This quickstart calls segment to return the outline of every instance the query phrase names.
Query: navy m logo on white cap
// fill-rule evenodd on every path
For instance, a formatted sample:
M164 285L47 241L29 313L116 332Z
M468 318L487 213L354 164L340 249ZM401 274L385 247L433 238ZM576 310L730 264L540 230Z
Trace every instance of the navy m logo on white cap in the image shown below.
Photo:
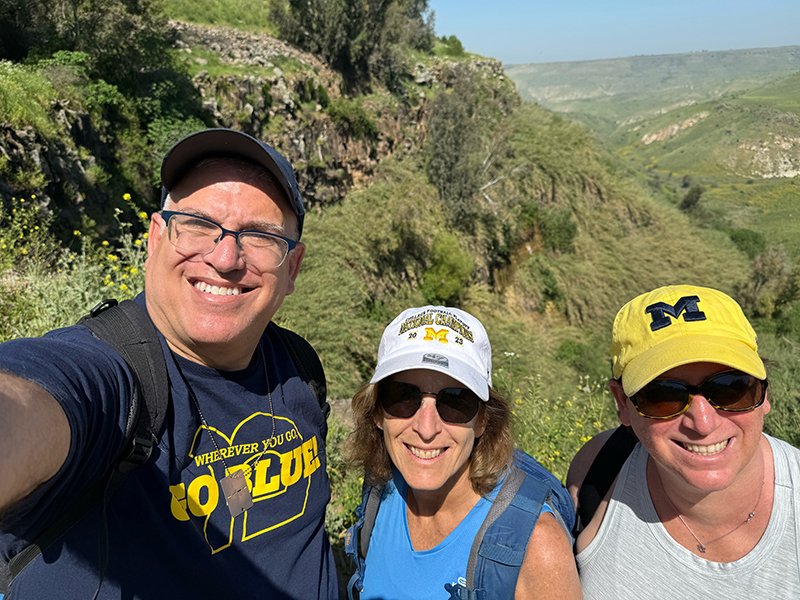
M698 296L687 296L679 299L677 303L673 306L663 302L659 302L646 307L645 312L651 314L652 320L650 327L652 331L656 331L672 324L672 319L664 314L666 313L676 320L683 312L685 321L689 322L706 320L706 314L698 310L697 303L700 300Z

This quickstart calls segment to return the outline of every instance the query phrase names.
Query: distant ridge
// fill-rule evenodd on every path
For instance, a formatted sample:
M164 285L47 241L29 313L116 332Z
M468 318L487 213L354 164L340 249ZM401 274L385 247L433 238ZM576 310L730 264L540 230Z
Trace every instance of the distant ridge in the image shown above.
M624 61L637 58L658 58L663 57L668 58L677 57L681 57L698 54L703 55L726 54L735 53L770 53L774 51L788 51L791 53L797 53L800 49L800 45L795 46L785 46L742 49L735 49L711 51L706 50L667 54L644 54L621 57L594 59L579 61L548 61L536 63L504 63L503 65L506 70L520 67L573 64L592 63L615 61Z
M558 112L585 114L617 122L639 115L646 116L670 109L679 103L701 102L775 81L800 70L800 46L698 52L580 61L507 65L504 70L515 83L523 100L536 102Z

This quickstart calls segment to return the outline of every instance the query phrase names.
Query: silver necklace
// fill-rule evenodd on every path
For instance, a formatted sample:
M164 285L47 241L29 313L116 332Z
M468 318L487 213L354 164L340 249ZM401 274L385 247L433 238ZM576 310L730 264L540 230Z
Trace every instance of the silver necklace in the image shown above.
M198 401L176 359L176 365L207 433L224 466L226 475L219 481L230 512L233 518L246 511L254 505L247 483L247 476L254 470L269 446L265 447L255 460L247 473L243 470L237 470L231 473L226 463L223 455L202 412ZM258 346L264 368L272 425L272 432L269 440L275 437L275 418L265 354L261 340Z
M730 531L708 542L704 543L698 538L675 507L664 489L663 483L659 473L659 481L661 485L663 494L673 510L688 531L697 542L697 548L699 552L706 553L707 546L730 535L752 520L755 516L755 512L759 504L763 492L764 482L764 477L762 474L762 483L756 503L752 511L748 515L745 520Z

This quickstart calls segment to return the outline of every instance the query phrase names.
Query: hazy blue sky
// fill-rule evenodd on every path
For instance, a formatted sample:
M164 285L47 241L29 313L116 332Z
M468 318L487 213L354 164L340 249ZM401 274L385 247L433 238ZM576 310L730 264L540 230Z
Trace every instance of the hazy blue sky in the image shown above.
M645 0L481 0L428 0L435 13L437 35L457 35L468 51L496 58L507 64L581 60L702 51L800 45L800 0L673 0L669 2Z

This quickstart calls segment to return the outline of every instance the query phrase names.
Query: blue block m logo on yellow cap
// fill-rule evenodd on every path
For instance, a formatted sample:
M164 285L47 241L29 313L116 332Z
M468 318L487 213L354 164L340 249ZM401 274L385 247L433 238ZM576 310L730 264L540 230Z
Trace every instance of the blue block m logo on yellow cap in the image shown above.
M672 319L664 314L666 313L676 320L683 312L685 321L689 322L706 320L706 314L698 310L697 303L699 300L699 296L686 296L680 298L677 303L673 306L663 302L652 304L646 307L645 312L651 314L652 320L650 327L653 332L668 326L672 324Z

